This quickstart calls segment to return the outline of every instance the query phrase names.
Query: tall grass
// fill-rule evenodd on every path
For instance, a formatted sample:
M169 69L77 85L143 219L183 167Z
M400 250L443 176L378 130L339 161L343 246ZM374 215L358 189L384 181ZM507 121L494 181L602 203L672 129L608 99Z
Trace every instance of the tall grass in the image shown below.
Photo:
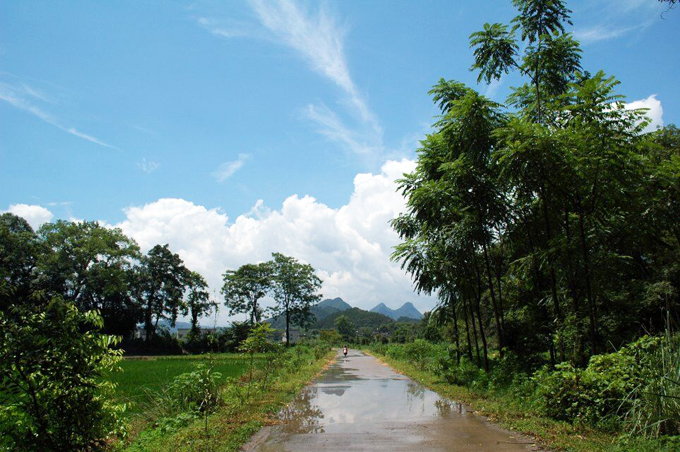
M650 367L646 381L627 396L632 406L625 415L626 424L631 432L654 438L664 435L680 435L680 337L667 332L659 348L649 361Z

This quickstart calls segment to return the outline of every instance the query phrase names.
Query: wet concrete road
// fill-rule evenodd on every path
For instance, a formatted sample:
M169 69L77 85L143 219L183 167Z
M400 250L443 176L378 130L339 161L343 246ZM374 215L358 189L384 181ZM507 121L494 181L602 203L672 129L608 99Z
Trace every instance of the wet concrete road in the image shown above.
M372 357L356 351L351 351L345 359L339 351L338 359L319 380L306 388L291 404L279 414L281 424L263 428L243 450L266 452L274 451L524 451L534 450L526 440L489 424L479 417L468 412L460 405L442 398L422 385L396 372Z

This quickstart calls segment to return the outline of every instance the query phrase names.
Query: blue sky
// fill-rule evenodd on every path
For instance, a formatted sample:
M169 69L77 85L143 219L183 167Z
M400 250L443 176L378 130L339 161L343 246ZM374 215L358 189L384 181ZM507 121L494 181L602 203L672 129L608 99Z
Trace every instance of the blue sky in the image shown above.
M422 310L432 307L432 300L411 294L408 278L386 258L395 239L385 222L402 208L390 180L411 167L417 145L437 114L426 92L441 77L476 85L467 37L487 22L508 22L514 14L510 1L341 1L331 2L265 1L164 2L140 0L111 2L0 1L0 209L22 213L35 224L56 218L97 220L123 228L145 248L167 242L216 287L223 269L267 258L272 251L283 251L314 264L326 277L325 293L369 308L381 301L394 307L411 300ZM635 106L648 106L655 124L679 123L680 8L669 11L655 0L571 1L575 36L583 42L585 68L593 72L602 69L621 80L620 91ZM510 76L491 86L477 88L500 102L519 79Z

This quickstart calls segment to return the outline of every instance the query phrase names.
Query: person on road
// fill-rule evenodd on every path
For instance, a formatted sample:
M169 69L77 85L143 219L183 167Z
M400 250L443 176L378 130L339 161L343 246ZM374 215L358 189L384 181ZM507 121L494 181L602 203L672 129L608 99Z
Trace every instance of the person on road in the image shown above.
M345 357L346 357L348 353L348 348L346 344L344 347L343 345L343 353Z

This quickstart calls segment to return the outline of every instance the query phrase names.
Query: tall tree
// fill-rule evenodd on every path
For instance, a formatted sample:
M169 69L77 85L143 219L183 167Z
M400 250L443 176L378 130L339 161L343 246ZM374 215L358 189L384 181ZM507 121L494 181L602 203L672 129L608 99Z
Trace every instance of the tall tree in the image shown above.
M342 315L335 319L334 324L335 328L342 337L345 342L350 342L355 337L356 333L356 328L352 321L345 315Z
M257 264L247 264L242 266L236 270L229 270L225 272L223 276L224 284L221 291L225 299L225 304L229 310L230 315L242 313L247 313L250 318L250 322L252 326L260 322L263 309L258 304L259 300L263 298L272 287L273 279L273 265L269 262Z
M172 253L167 245L155 245L141 260L136 282L136 287L138 291L138 296L143 305L146 340L149 341L156 333L158 324L161 319L168 319L171 325L174 325L181 310L185 309L185 303L183 297L185 289L187 270L178 254Z
M214 307L214 303L210 299L210 295L208 291L208 286L204 278L198 272L192 271L187 271L186 282L187 294L182 314L185 315L189 314L191 318L191 332L194 336L199 333L198 320L201 316L209 315Z
M5 308L12 298L27 299L32 289L36 275L36 269L38 258L42 251L42 247L38 236L26 220L11 213L2 213L0 217L0 283L15 292L12 297L4 300L4 295L0 291L0 308Z
M273 273L272 295L277 304L272 310L274 314L283 314L286 322L286 343L290 346L290 325L292 320L299 325L309 324L314 317L309 308L321 300L322 295L318 292L322 283L321 279L316 276L312 265L300 263L297 259L278 253L272 253L273 259L272 263Z
M120 230L103 227L96 222L67 222L62 220L44 225L38 230L45 251L40 254L37 264L40 275L39 280L40 286L52 296L59 295L72 302L83 311L98 310L104 320L104 330L107 334L128 335L134 328L140 313L138 305L132 296L131 289L134 266L140 256L137 244Z
M486 352L487 345L510 349L536 366L548 355L551 363L567 358L576 364L586 364L590 355L602 351L606 344L618 345L646 331L659 330L680 301L677 256L680 185L679 133L672 127L646 135L643 112L626 109L615 89L619 82L599 71L595 75L582 71L580 46L566 30L571 15L563 0L513 0L519 12L510 25L487 24L470 38L480 81L490 82L516 70L527 82L512 91L505 105L495 104L459 82L442 80L429 92L443 113L421 144L416 170L397 182L407 200L407 211L391 223L403 241L392 254L413 277L415 290L440 293L440 307L458 303L465 324L470 356L473 343L479 357L478 338ZM496 332L487 336L487 328L494 323Z

